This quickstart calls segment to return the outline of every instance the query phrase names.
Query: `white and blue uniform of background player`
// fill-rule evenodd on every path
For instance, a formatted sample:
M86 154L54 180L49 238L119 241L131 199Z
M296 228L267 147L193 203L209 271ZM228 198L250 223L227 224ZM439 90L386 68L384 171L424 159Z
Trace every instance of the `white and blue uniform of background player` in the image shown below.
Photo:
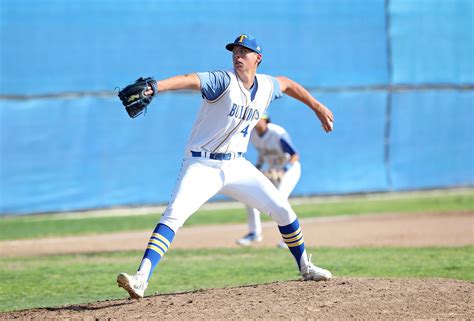
M313 97L300 85L286 77L273 77L255 72L262 59L261 48L253 36L242 34L225 47L232 52L233 70L199 73L176 76L157 82L157 93L150 87L146 94L155 95L162 91L177 90L200 90L203 98L200 109L184 152L185 156L179 176L170 201L160 220L151 236L137 273L132 276L121 272L117 278L118 285L126 290L134 298L143 297L149 279L160 260L170 247L175 235L184 222L207 201L218 193L226 195L268 214L276 223L291 252L304 279L309 280L327 280L331 278L331 273L312 264L306 254L303 236L299 222L288 201L262 173L243 157L247 149L251 131L268 107L271 101L280 97L285 93L303 102L315 112L326 132L331 131L333 118L331 111Z
M258 152L258 159L255 166L269 177L273 183L284 197L288 198L298 182L301 175L301 166L299 160L299 155L287 131L280 126L270 122L268 115L263 115L252 132L250 141ZM247 246L255 242L259 242L263 239L260 214L259 210L251 207L247 207L248 223L249 233L237 241L238 245ZM286 246L284 242L279 244L280 247Z

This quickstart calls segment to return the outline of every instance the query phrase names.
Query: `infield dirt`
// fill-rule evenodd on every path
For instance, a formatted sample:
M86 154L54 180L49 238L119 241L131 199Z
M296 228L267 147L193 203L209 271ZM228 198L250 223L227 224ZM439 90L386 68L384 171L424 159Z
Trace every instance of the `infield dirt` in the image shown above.
M126 299L39 309L0 313L0 319L98 319L102 320L119 319L322 319L330 318L411 319L474 319L474 282L435 278L356 278L336 277L329 282L317 282L292 281L221 289L206 289L182 293L150 295L139 301ZM343 247L358 246L458 246L474 244L474 213L420 214L384 215L302 220L308 245ZM233 226L214 226L182 228L173 247L185 248L234 246L235 238L245 233L245 225ZM114 242L125 237L125 242L134 244L131 249L142 248L148 237L149 231L127 234L119 233L88 238L95 246L88 247L81 237L58 239L35 240L43 242L41 247L53 248L58 253L63 253L61 243L80 243L77 252L107 251L107 248L97 249L97 244L107 244L102 237ZM258 246L275 246L279 236L272 231L276 228L270 223L264 224L265 241ZM26 255L29 240L14 243L0 242L0 251L13 245L17 255ZM215 232L220 230L224 238L215 235L208 239L202 237L208 229ZM46 252L39 255L50 254Z
M353 216L343 216L301 219L305 238L305 244L310 247L320 247L390 246L405 247L434 246L461 246L474 244L474 213L461 212L457 213L438 213L392 214ZM150 230L66 237L60 237L26 240L0 241L0 252L2 256L30 256L81 253L104 252L122 250L143 250L151 234L152 226ZM172 245L172 249L220 248L237 247L235 241L247 232L247 224L236 224L234 225L217 225L184 227L178 232ZM262 223L264 240L255 247L275 247L281 237L274 222Z

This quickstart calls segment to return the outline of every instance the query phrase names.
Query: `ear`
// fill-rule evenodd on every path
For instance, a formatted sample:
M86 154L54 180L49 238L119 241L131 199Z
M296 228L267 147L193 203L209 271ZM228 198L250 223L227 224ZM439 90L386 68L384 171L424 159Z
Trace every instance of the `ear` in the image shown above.
M264 57L260 54L257 54L257 63L260 63L263 58Z

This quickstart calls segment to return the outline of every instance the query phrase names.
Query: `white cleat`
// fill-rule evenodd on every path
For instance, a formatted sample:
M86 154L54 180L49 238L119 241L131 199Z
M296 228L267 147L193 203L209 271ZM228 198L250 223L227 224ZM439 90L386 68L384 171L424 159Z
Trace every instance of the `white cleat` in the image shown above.
M249 246L253 243L261 242L263 239L262 234L250 233L241 238L236 241L237 244L243 246Z
M118 286L124 288L129 294L131 298L135 299L139 299L144 297L144 293L148 285L148 283L141 278L140 279L137 275L131 276L125 273L120 273L117 277Z
M288 247L284 241L282 239L277 245L278 248L287 249L288 249Z
M331 280L332 276L331 272L325 269L318 267L311 263L311 255L309 259L309 264L301 269L301 274L304 280L323 281Z

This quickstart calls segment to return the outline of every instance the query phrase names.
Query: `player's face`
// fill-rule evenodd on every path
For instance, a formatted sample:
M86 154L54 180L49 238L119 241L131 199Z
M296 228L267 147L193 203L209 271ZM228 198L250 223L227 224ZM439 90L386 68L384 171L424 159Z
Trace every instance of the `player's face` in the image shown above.
M256 67L262 56L244 47L236 45L232 50L233 56L232 54L234 69L242 71L246 70L256 68Z

